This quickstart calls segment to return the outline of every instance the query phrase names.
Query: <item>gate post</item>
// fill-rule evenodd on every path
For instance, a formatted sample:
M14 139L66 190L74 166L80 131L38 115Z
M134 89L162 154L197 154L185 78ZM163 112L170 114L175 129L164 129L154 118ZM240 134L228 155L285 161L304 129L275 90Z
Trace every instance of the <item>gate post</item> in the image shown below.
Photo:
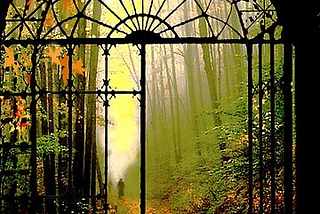
M285 210L285 214L289 214L293 213L293 183L292 185L293 175L292 171L293 167L293 157L292 153L293 139L292 134L293 136L292 109L293 105L292 92L292 51L292 47L291 43L285 42L284 47L284 68L283 66L284 77L283 81L284 87L284 142L284 190Z
M141 75L140 84L141 88L140 97L140 138L141 156L140 177L141 175L140 182L140 210L141 214L145 214L146 212L146 158L146 136L145 138L146 132L146 44L140 44L141 46L140 50L141 62Z
M252 58L253 48L251 43L247 43L246 45L247 49L248 71L248 84L247 82L248 88L248 144L249 148L248 151L249 151L248 155L249 169L249 181L248 179L249 185L249 189L248 187L249 195L249 201L248 199L249 206L248 213L251 214L253 213L253 155L252 157L253 149L253 126L252 128L253 122L253 94L252 90L253 86L252 67Z

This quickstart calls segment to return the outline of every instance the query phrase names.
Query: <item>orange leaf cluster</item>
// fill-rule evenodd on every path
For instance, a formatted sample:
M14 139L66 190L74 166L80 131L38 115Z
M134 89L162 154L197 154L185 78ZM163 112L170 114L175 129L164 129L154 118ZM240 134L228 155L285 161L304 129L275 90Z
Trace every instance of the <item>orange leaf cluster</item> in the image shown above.
M25 100L20 97L22 96L18 96L16 99L17 103L17 110L15 114L17 118L17 119L21 120L24 116L25 111L28 107L28 105L26 105L26 101Z
M66 54L65 52L60 60L60 65L62 66L62 70L61 72L63 83L66 84L68 79L69 79L69 58Z
M72 12L72 13L76 11L75 5L73 4L73 0L62 0L63 8L64 8L67 15L70 13L68 12ZM80 0L75 0L75 2L82 1Z
M19 66L18 62L14 59L14 55L12 51L8 48L5 46L3 46L7 55L9 56L5 58L4 68L5 67L13 67L14 71L15 71L16 75L18 75L19 67Z
M1 97L1 101L5 107L8 112L10 112L10 114L8 116L14 120L17 128L21 131L22 130L31 125L30 121L29 121L25 118L29 117L27 115L26 108L27 110L29 106L27 104L25 99L24 99L20 96L19 96L15 98L16 104L15 102L16 107L15 108L13 107L14 105L13 101L9 102L8 103L9 99L5 99L4 97ZM13 110L14 108L15 110L15 111Z
M8 56L4 58L4 67L9 67L14 69L16 76L18 76L20 65L24 67L31 66L32 63L30 57L27 53L22 51L21 56L21 60L20 58L19 63L15 58L13 51L6 47L7 46L2 45L7 55ZM28 84L30 84L30 78L27 76L31 74L26 74L26 75L28 79Z
M86 69L82 66L84 66L82 60L80 59L73 62L73 69L76 73L81 74L83 75L86 71Z
M69 56L68 56L65 51L61 57L61 53L62 49L60 48L56 48L58 49L54 50L50 47L49 46L49 51L47 54L51 59L51 61L52 63L63 67L61 72L62 78L63 83L66 84L69 77L70 70L69 69ZM72 67L73 71L79 74L83 75L86 70L81 59L79 59L77 60L72 62Z
M54 19L51 11L48 11L48 12L45 19L44 26L50 26L54 25Z
M62 0L62 1L63 6L66 10L68 7L72 2L72 0Z
M27 12L29 10L31 9L29 8L32 8L34 1L35 0L25 0L25 4Z
M49 48L49 52L47 53L47 57L48 55L51 59L52 63L59 65L60 65L60 62L58 58L59 57L62 50L61 48L56 48L58 49L54 50L50 47Z
M239 142L243 144L247 142L248 142L249 138L248 135L243 135L239 138Z
M27 103L26 105L26 100L22 99L21 96L19 96L16 98L17 104L17 109L15 113L15 118L17 121L17 127L21 129L20 130L25 128L32 124L28 121L23 121L23 117L24 118L26 117L26 113L25 111L28 107Z
M26 66L24 67L29 66L32 64L30 57L27 53L23 53L21 57L22 63L23 61L23 66Z

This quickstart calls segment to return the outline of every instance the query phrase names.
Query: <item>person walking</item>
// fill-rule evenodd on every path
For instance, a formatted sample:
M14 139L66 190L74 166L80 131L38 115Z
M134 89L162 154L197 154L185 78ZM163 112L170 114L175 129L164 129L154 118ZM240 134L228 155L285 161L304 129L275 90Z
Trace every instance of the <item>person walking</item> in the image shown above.
M117 186L119 199L123 199L122 198L124 195L125 184L124 183L121 177L120 179Z

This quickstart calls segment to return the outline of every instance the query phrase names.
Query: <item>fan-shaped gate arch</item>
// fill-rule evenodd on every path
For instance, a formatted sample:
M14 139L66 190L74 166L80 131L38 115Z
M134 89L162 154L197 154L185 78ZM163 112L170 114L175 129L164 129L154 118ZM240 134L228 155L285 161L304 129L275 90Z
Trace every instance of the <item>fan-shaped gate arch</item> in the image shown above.
M206 36L198 34L191 35L194 37L210 37L228 39L253 38L261 25L265 29L269 27L277 22L276 12L270 1L226 1L224 0L204 2L198 0L169 2L169 1L141 1L136 2L132 1L113 1L91 0L83 2L78 0L74 1L69 0L53 1L34 1L30 0L25 2L13 2L10 13L7 18L7 28L5 32L4 38L9 39L46 39L80 38L84 36L77 35L77 30L81 21L84 20L89 23L97 25L107 34L114 31L125 35L117 35L118 39L138 30L157 31L163 32L170 30L177 29L188 24L204 24L208 31ZM93 17L92 10L94 3L101 8L102 18L100 19ZM195 7L187 14L182 11L191 6ZM120 23L124 23L125 30L118 29ZM161 23L164 24L166 28L159 30ZM162 35L162 39L168 36ZM179 34L178 29L175 33ZM130 20L128 23L124 20ZM178 37L184 37L182 34ZM110 17L107 19L102 17ZM86 37L90 37L89 33ZM102 32L101 37L104 37Z

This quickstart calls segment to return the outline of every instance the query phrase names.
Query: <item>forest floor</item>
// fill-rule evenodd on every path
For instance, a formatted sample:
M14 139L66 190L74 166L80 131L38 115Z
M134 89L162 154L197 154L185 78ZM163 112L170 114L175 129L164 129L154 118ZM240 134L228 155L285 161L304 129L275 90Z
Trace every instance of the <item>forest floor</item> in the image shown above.
M123 197L122 199L118 199L111 203L111 210L107 213L128 214L139 214L140 212L140 202L132 199L128 197ZM173 213L170 209L166 204L162 204L149 202L146 208L146 213L149 214L173 214Z

